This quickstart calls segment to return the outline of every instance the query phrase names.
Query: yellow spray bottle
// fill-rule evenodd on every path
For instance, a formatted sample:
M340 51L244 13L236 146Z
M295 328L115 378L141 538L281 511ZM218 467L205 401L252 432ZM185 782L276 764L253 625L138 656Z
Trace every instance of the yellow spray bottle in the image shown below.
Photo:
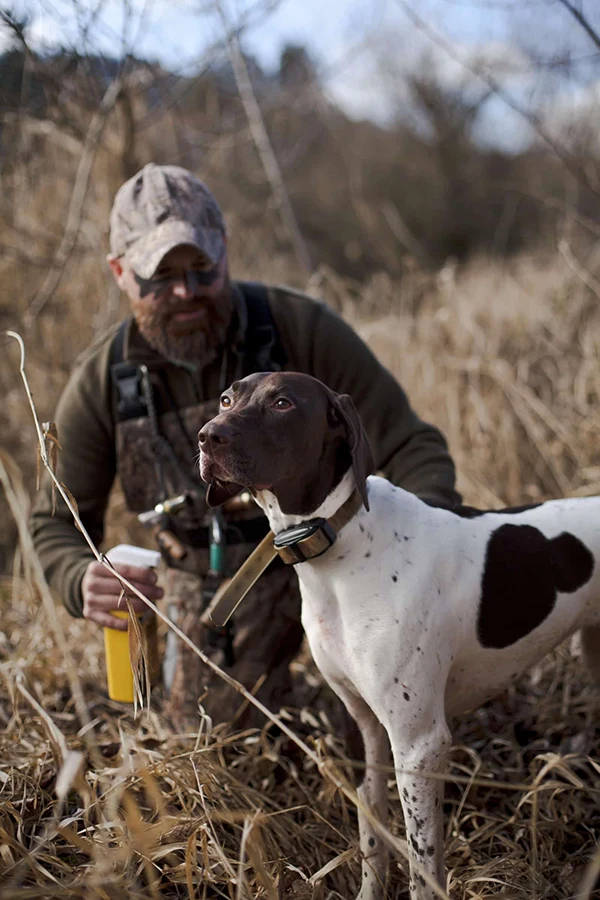
M134 703L134 682L129 653L129 641L128 632L104 627L104 636L108 691L110 699L122 702ZM159 552L121 543L107 552L106 557L114 566L120 564L154 568L158 565L161 557ZM114 610L110 613L119 618L129 618L129 613L125 610ZM139 618L146 614L139 613ZM154 621L154 614L150 614Z

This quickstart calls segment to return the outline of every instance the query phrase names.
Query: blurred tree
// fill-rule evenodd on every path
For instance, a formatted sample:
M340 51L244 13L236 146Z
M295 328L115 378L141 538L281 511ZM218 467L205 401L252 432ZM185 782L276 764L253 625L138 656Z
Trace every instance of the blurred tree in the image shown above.
M17 112L24 103L32 115L43 116L45 107L45 98L41 83L32 71L32 63L35 58L28 45L26 36L31 20L25 15L19 15L7 9L0 9L0 29L7 40L7 49L0 56L0 113ZM3 122L0 118L0 129Z
M482 236L490 234L481 225L480 195L485 189L481 182L484 152L473 141L473 129L478 116L492 92L487 88L467 90L463 84L445 85L437 75L430 61L425 57L417 74L407 76L407 86L414 111L423 124L430 146L434 152L442 185L446 226L441 248L444 254L464 260L479 243Z
M286 44L281 52L279 66L279 83L284 88L301 88L319 83L315 65L307 49L303 45Z

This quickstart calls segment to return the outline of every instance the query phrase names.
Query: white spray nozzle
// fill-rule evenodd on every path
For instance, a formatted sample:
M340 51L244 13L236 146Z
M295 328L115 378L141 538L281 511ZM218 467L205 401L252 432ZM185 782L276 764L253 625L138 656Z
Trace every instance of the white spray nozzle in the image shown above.
M154 568L159 564L161 557L160 552L126 544L120 544L109 550L105 555L108 560L114 565L116 564L131 565L144 568L147 567Z

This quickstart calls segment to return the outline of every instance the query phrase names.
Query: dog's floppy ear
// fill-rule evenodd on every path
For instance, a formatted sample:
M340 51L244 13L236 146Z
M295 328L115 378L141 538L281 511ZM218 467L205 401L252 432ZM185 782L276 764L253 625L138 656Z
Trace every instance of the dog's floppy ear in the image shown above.
M232 482L223 482L216 480L209 484L206 493L206 503L209 508L218 507L243 490L243 486Z
M367 477L375 470L375 464L367 435L351 397L345 394L341 395L333 395L332 400L334 409L344 426L352 460L352 467L356 485L366 509L369 510L369 506L366 482Z

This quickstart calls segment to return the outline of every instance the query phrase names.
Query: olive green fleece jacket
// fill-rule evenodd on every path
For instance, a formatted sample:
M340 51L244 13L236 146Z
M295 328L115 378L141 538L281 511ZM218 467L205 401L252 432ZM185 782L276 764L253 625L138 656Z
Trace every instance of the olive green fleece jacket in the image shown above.
M335 391L351 395L370 439L377 470L381 470L392 482L433 502L451 506L461 500L454 490L455 469L440 431L420 420L410 406L405 393L348 324L325 305L289 288L269 288L269 303L279 338L288 360L285 369L314 375ZM96 545L102 542L104 518L108 496L116 474L114 402L109 366L110 345L118 326L112 327L80 356L58 405L55 418L61 448L57 475L76 499L82 520ZM72 615L82 616L81 582L92 554L62 500L53 516L49 478L39 494L30 520L34 543L47 577ZM160 364L176 402L181 408L218 396L221 358L195 371L164 359L151 349L132 321L125 340L125 358L132 363Z

